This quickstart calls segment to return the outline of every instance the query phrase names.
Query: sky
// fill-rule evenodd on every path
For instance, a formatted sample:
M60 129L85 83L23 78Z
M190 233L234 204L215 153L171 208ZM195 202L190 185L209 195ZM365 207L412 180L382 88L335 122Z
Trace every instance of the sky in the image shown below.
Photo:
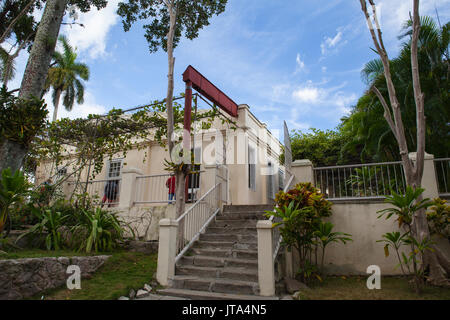
M192 65L237 103L249 105L252 113L272 130L281 130L284 119L290 129L306 131L311 128L334 129L366 90L366 85L362 82L360 73L365 63L377 57L371 49L373 44L358 0L229 0L225 12L211 19L210 24L200 31L198 38L192 40L183 39L175 50L175 94L185 91L182 74L188 65ZM115 14L119 0L111 0L105 9L99 11L95 9L85 14L80 14L78 19L85 27L64 25L61 31L77 49L79 60L87 64L91 73L89 81L85 83L85 102L81 105L75 105L71 113L60 107L57 117L85 117L91 113L104 113L113 108L127 109L165 98L167 89L167 54L161 50L153 54L149 52L141 22L133 26L129 32L124 32L120 18ZM378 0L377 4L386 46L390 57L396 57L401 44L397 37L412 8L412 0ZM443 24L450 20L450 0L421 0L420 14L436 17L436 8ZM8 85L11 89L19 87L28 56L24 52L18 57L16 78ZM50 95L46 95L50 116L53 111Z

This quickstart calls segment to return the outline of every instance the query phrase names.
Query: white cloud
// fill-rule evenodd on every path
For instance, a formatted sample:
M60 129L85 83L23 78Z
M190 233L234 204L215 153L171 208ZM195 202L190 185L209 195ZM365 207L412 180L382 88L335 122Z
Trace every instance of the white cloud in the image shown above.
M321 44L321 49L322 55L325 55L328 51L330 49L336 48L342 43L346 43L346 41L342 42L343 36L343 32L338 29L337 32L337 33L333 38L329 37L325 37L323 42Z
M117 7L119 0L110 0L106 8L99 10L92 8L88 13L80 13L77 22L84 25L84 27L76 25L68 25L63 28L62 33L66 34L70 43L80 51L87 52L92 59L106 56L107 54L106 46L108 33L113 26L118 22L118 17L116 13Z
M296 69L295 74L301 71L305 68L305 64L304 61L302 61L300 53L297 53L296 60Z
M315 87L310 86L299 88L293 92L293 96L297 101L305 103L309 103L316 104L320 102L320 100L321 90Z
M92 92L85 90L84 96L85 100L83 104L79 105L76 102L70 112L66 110L61 101L59 105L57 119L66 118L74 119L79 118L86 118L90 114L104 114L108 111L106 107L97 103L95 98ZM48 106L47 107L49 111L49 119L53 119L54 106L52 102L52 91L43 96Z
M292 92L292 95L294 102L299 103L304 111L310 111L313 105L321 116L325 115L342 116L350 111L350 106L357 100L358 96L354 93L345 92L341 90L347 85L345 82L337 86L325 88L320 86L322 84L315 84L310 81L299 87ZM335 112L338 107L339 112Z

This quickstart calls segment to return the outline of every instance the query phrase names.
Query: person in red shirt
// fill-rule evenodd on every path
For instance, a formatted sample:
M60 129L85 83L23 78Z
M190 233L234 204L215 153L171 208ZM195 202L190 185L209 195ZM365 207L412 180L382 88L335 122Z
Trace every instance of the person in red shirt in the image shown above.
M166 182L166 186L168 189L169 202L175 200L175 175L173 174L172 173L170 177Z

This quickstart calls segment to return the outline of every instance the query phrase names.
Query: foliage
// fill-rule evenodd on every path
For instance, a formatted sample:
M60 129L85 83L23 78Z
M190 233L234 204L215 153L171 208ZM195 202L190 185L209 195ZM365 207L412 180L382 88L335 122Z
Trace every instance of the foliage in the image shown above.
M118 241L123 240L123 233L124 231L119 220L114 212L107 211L97 207L95 210L81 210L81 214L79 217L79 221L72 229L74 234L84 234L87 230L87 236L81 242L79 250L89 253L93 250L96 252L101 251L112 251L117 244Z
M58 40L62 43L63 49L62 53L56 51L53 58L54 62L52 67L49 69L45 87L46 91L53 87L53 102L55 109L53 119L56 120L58 104L61 94L63 94L63 104L68 111L72 110L75 100L81 105L84 101L84 88L82 80L88 81L89 77L89 69L87 65L76 61L77 55L73 47L68 42L67 38L64 36L60 36Z
M45 245L47 250L58 250L62 248L63 244L62 232L61 227L63 227L64 223L67 218L67 215L47 209L45 210L36 210L34 211L39 221L38 223L24 233L19 236L17 240L18 241L25 236L34 235L40 236L46 234L45 241Z
M290 136L291 142L292 156L293 160L304 159L310 159L315 166L329 166L344 163L354 163L358 162L358 152L341 152L344 146L350 139L341 133L343 132L330 130L323 131L319 129L311 128L309 133L304 133L298 130L292 131ZM284 163L284 150L280 157L281 163Z
M396 221L398 221L399 229L404 223L410 228L415 212L421 209L425 209L431 205L431 203L428 198L417 201L421 194L425 191L423 188L419 188L415 189L411 186L407 186L404 195L399 194L391 190L391 195L386 196L385 202L394 206L392 207L378 211L380 214L378 218L382 217L383 215L387 214L386 219L389 219L392 215L396 215L397 217Z
M10 207L16 203L22 201L24 196L28 194L30 185L23 173L18 170L13 174L9 168L3 170L1 174L0 189L0 233L2 233L6 222L7 222Z
M4 87L0 88L0 143L7 139L18 143L24 147L28 147L36 135L42 131L46 123L46 117L48 113L44 100L40 100L35 98L26 100L17 98Z
M299 275L302 281L308 282L313 278L321 279L318 273L317 249L322 247L322 266L321 270L323 273L323 266L325 247L332 242L342 242L351 241L348 234L337 232L332 232L333 225L330 223L324 223L321 219L331 216L331 203L325 199L323 194L310 183L300 183L286 193L281 191L277 194L275 199L276 205L275 211L267 211L266 216L273 217L273 227L279 227L279 232L283 239L283 243L290 248L294 247L298 250L300 258L300 264ZM313 252L315 256L315 262L312 261Z
M389 255L389 247L391 247L395 250L399 263L397 266L400 266L403 274L406 274L405 271L403 262L407 262L407 260L406 256L402 252L403 261L402 260L400 256L400 248L405 244L404 240L408 237L409 233L410 232L406 232L402 236L400 232L396 231L396 232L387 233L382 236L385 239L379 240L376 241L385 243L384 249L385 255L387 258ZM405 263L405 264L408 268L409 273L410 272L408 263Z
M167 51L167 35L169 31L169 26L170 16L166 6L161 4L161 1L155 0L145 0L139 1L127 0L129 1L120 2L117 13L121 16L124 30L129 31L131 26L139 20L145 20L149 22L143 25L150 52L156 52L160 47ZM196 38L203 27L209 25L209 19L214 15L218 15L224 11L226 6L227 0L174 0L177 16L174 37L174 49L180 41L183 31L186 38L191 40Z
M449 239L450 241L450 205L448 205L446 200L437 198L431 202L430 212L429 210L426 214L431 234L436 234Z
M341 232L332 232L334 225L330 222L320 222L314 234L320 247L322 248L322 252L321 269L323 273L324 264L325 250L327 246L331 243L339 243L347 244L345 243L352 240L350 234Z
M402 236L398 233L386 234L382 236L387 240L387 245L390 245L397 249L397 255L400 265L404 265L408 266L408 271L410 271L409 265L412 265L415 289L418 294L420 292L424 282L425 273L423 259L426 250L432 250L431 246L433 243L430 238L417 239L413 235L412 223L417 211L428 208L432 203L427 199L421 199L421 196L424 191L423 187L414 189L408 185L403 196L392 191L392 196L386 196L385 202L390 204L394 207L392 207L378 211L379 214L378 219L385 215L387 220L394 215L396 215L399 228L403 226L407 229L407 233ZM402 253L402 260L398 253L399 244L409 246L410 250L409 257ZM388 250L385 245L385 254L388 255ZM401 271L405 272L403 266Z

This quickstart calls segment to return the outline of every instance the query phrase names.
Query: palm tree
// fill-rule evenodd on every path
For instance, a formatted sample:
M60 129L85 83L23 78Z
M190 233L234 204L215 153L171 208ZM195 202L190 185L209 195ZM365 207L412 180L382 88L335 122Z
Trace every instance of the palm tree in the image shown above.
M449 63L450 23L440 26L435 23L431 17L421 17L421 26L418 56L419 60L422 89L425 94L425 113L427 125L426 138L427 152L431 153L438 157L448 157L450 148L450 141L446 138L449 133L449 111L448 106L450 102L449 85L450 67ZM368 92L360 100L351 115L343 121L342 128L351 133L352 140L343 149L351 149L358 145L362 147L361 158L377 161L390 161L399 159L398 148L391 130L383 116L384 110L377 97L372 92ZM410 149L416 149L416 115L411 72L411 45L410 41L412 21L407 21L399 38L404 40L399 56L391 61L392 76L401 105L402 114L407 142ZM387 90L383 67L381 60L373 60L368 62L362 71L362 80L370 87L374 84L386 98Z
M71 111L75 100L81 105L84 101L84 87L81 80L87 81L89 78L89 69L86 64L76 62L77 55L75 51L64 36L60 36L59 39L63 46L63 53L55 52L53 59L54 61L53 65L49 70L49 71L46 83L46 91L53 87L53 93L52 97L54 106L53 121L56 121L61 94L63 94L63 104L67 111Z

